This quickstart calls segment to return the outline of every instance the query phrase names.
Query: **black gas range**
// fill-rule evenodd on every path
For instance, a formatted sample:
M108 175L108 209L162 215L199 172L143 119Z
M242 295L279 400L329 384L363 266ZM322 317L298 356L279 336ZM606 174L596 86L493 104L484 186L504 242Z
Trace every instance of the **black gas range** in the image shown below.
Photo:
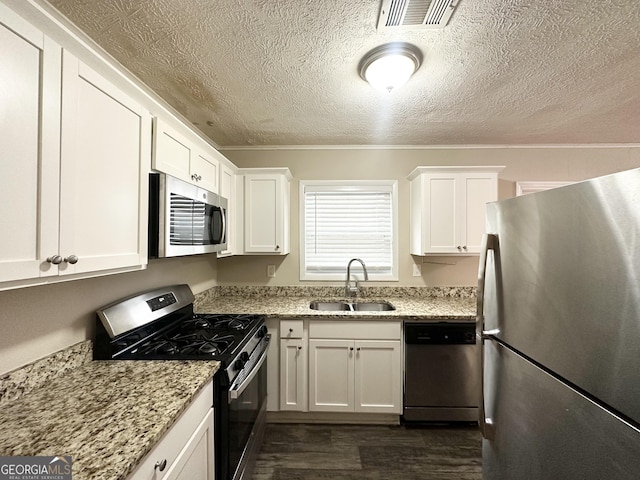
M216 479L237 480L250 478L254 460L260 448L266 415L266 360L270 339L263 315L253 315L194 313L194 297L188 285L172 285L120 300L97 311L97 327L93 358L103 360L215 360L222 363L222 369L214 379L215 457Z

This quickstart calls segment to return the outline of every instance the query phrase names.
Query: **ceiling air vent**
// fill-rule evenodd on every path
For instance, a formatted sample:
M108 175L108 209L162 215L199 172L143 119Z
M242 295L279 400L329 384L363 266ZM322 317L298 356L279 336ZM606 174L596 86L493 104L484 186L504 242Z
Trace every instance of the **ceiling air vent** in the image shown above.
M443 28L448 22L459 1L460 0L383 0L378 25L378 29L385 29L389 28L400 29Z

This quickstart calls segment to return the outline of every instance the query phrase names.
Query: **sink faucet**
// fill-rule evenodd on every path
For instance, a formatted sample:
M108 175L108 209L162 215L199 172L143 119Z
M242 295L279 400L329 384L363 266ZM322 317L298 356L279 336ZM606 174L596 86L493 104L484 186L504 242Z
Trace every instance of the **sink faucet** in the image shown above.
M362 259L357 258L353 258L348 262L345 286L345 297L353 297L357 296L359 286L357 278L355 282L355 286L351 286L350 281L351 274L350 270L351 268L351 264L355 261L359 262L362 266L364 273L364 281L368 281L368 274L367 269L365 264Z

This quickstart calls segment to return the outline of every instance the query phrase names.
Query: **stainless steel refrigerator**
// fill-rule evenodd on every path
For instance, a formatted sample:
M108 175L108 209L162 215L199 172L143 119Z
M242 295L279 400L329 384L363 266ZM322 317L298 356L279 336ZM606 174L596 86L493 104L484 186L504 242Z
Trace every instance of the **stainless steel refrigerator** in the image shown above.
M482 339L483 385L480 413L480 427L483 432L483 473L486 480L509 479L571 480L640 479L640 168L548 191L527 195L490 204L487 209L488 232L480 259L478 290L478 336Z

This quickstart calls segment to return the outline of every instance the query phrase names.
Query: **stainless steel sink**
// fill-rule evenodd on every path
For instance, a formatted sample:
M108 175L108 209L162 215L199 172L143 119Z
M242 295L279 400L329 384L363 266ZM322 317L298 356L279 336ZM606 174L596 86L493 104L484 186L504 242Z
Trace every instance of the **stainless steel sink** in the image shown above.
M352 304L355 311L392 311L396 308L391 304L387 302L360 302Z
M310 308L315 310L328 311L348 311L352 310L349 303L337 301L336 302L330 301L312 301L310 304Z
M377 302L358 302L336 301L312 301L310 304L310 309L324 311L392 311L396 308L391 304L387 302L375 301Z

